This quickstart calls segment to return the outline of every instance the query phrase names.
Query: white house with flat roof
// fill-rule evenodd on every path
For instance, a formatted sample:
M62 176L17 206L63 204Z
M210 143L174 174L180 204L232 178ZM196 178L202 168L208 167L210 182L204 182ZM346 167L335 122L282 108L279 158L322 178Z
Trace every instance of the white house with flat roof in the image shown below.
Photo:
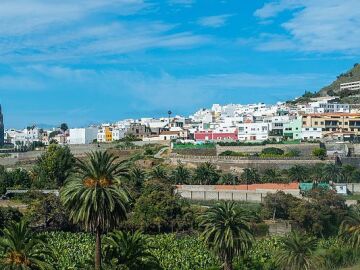
M73 128L69 130L68 144L88 144L92 143L96 138L97 140L98 128L96 127L89 127L85 128Z

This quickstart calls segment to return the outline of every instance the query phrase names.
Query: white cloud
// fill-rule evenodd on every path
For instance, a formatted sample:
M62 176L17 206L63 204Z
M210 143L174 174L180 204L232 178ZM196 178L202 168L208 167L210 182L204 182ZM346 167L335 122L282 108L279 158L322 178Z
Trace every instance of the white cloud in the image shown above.
M258 18L266 19L271 18L276 16L280 13L286 10L299 8L304 1L300 0L278 0L270 3L266 3L262 8L255 11L255 16L260 17Z
M168 0L168 3L171 5L184 5L186 7L191 7L195 2L195 0Z
M224 15L219 15L213 16L203 17L198 20L198 24L202 26L216 28L224 26L227 22L228 18L232 16L233 15L226 14L222 14Z
M292 13L292 17L288 20L282 23L281 27L285 30L285 34L281 36L277 35L275 39L262 37L259 41L263 43L257 47L262 50L285 50L283 49L305 51L324 52L360 53L360 1L356 0L298 0L294 1L288 0L282 0L274 3L265 4L264 7L256 11L255 14L259 19L267 19L277 16L280 12L289 11Z
M3 62L8 63L12 61L24 62L37 61L58 61L91 56L95 57L112 54L122 54L155 48L184 49L210 42L210 38L202 35L196 35L191 32L179 31L175 25L149 19L145 17L141 17L142 13L151 10L152 5L142 0L99 0L57 1L53 2L38 0L30 0L10 1L6 0L0 2L0 52ZM124 18L129 15L141 16L136 20Z

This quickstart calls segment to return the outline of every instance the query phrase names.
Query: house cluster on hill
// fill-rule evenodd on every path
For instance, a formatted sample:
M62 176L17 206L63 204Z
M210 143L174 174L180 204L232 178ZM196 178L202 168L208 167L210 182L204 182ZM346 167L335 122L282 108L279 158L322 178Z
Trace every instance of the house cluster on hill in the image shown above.
M355 105L339 103L337 97L317 97L309 99L309 102L299 104L287 103L278 103L274 105L267 105L263 103L242 105L238 104L220 105L215 103L210 109L202 109L187 117L178 116L172 117L156 118L127 119L114 123L105 123L98 126L93 126L82 128L73 128L61 127L49 130L41 129L33 125L22 130L9 129L5 131L4 138L5 143L17 146L29 145L38 142L45 145L49 144L52 140L60 144L75 144L104 143L122 140L127 137L132 140L153 141L168 141L179 140L187 142L224 141L259 142L268 140L279 141L287 140L316 141L359 141L360 135L360 110Z

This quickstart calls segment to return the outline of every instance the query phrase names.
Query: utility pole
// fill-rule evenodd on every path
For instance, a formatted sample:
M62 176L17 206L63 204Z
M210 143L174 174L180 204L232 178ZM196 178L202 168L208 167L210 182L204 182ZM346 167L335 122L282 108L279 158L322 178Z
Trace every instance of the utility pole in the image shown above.
M172 112L170 109L168 112L168 126L170 132L170 120Z

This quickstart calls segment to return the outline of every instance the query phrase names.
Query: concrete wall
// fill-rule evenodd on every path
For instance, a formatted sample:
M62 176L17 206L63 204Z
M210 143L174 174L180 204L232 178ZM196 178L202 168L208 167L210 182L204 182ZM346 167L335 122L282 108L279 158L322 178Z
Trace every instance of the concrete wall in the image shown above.
M360 183L347 183L347 187L348 191L352 193L356 193L360 194Z
M275 193L278 191L274 189L241 190L218 190L215 185L183 185L177 187L176 191L181 197L193 200L225 200L238 201L255 202L259 203L263 202L265 196L270 193ZM347 186L348 190L352 193L360 193L360 183L348 183ZM301 199L300 190L296 189L287 189L282 191L286 192L284 193L290 194Z
M246 153L251 154L255 153L259 153L265 148L273 147L281 149L285 151L286 152L290 151L291 149L295 149L299 151L301 156L311 156L314 148L318 148L320 144L312 143L314 144L307 143L303 143L305 144L272 144L261 146L221 146L217 145L216 147L217 151L217 155L218 155L225 151L230 151Z
M216 186L212 185L184 185L177 188L176 191L181 197L193 200L227 200L238 201L255 202L259 203L263 201L264 197L269 193L276 193L277 190L232 190L216 190ZM300 198L301 196L299 190L284 190L284 192Z

